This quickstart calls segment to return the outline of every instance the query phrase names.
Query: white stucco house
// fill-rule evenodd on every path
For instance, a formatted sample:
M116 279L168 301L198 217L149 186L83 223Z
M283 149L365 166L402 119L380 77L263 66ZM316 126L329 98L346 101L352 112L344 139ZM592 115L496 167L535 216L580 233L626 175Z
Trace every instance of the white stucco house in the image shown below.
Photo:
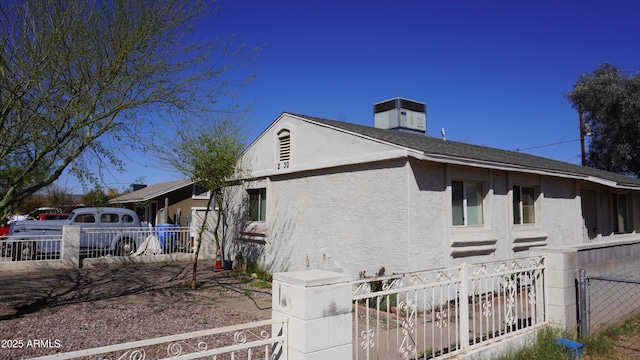
M434 138L419 132L377 128L283 112L243 153L240 162L251 174L244 183L227 188L225 242L230 253L240 250L249 258L258 261L271 272L319 269L348 273L355 278L361 270L373 274L384 266L387 274L527 256L530 248L637 237L640 226L640 180L612 173L521 153Z

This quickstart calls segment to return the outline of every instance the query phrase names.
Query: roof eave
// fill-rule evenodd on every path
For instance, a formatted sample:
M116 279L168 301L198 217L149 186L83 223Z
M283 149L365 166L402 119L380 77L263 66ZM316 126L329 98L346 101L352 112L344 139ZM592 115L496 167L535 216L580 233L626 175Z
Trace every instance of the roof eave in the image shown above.
M615 188L634 190L640 190L640 185L629 183L623 183L605 179L600 177L565 171L546 169L510 164L467 158L454 157L440 154L429 154L425 153L419 159L424 160L442 163L477 167L482 168L506 171L514 171L533 174L544 175L578 180L582 180Z
M118 198L113 199L109 200L109 203L116 204L124 204L145 202L166 194L177 190L186 186L191 186L193 183L193 181L189 180L177 184L173 186L151 194L142 197L123 200L117 201ZM129 195L127 194L122 196Z

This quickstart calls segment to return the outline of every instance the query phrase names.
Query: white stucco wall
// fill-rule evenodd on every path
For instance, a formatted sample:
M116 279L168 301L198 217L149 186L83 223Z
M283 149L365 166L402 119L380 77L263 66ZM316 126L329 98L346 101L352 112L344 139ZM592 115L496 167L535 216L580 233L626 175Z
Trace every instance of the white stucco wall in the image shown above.
M363 270L371 276L384 266L387 274L453 266L464 262L469 263L492 261L527 256L529 251L514 252L515 238L545 235L544 239L534 241L556 246L581 241L581 232L576 220L579 216L579 200L574 196L575 184L570 180L545 180L537 176L528 178L486 169L467 169L414 160L398 159L375 163L271 177L260 186L267 186L268 208L266 226L268 234L264 245L242 241L235 235L235 246L254 248L267 268L272 272L312 269L329 270L348 273L355 277ZM452 177L485 180L490 184L484 204L485 225L477 227L451 227L450 193L448 186ZM549 195L542 193L536 213L538 221L535 225L513 225L511 211L512 203L510 191L513 181L539 184L540 188L551 186L555 189ZM469 255L453 256L454 251L464 250L466 245L471 251ZM244 188L255 186L249 183L235 189L243 197ZM491 249L486 253L474 255L475 249Z
M408 246L407 191L401 182L406 178L406 167L400 162L385 163L374 169L356 166L345 172L328 172L286 179L282 181L272 179L273 217L268 221L271 232L272 249L267 259L278 271L310 269L319 269L353 273L365 271L369 274L375 273L380 267L405 263L406 251L397 251ZM387 272L395 271L388 267Z
M544 230L548 235L547 243L551 246L574 245L582 242L582 226L581 205L579 196L580 192L574 180L560 179L556 179L549 177L545 177L542 181L544 193L542 200L541 225Z
M407 260L404 271L439 268L448 266L448 257L442 255L447 253L449 246L446 236L446 229L444 225L447 217L447 204L443 202L445 185L444 168L441 164L411 161L411 167L408 171L407 186L409 194L409 221L410 246L403 250L406 255Z

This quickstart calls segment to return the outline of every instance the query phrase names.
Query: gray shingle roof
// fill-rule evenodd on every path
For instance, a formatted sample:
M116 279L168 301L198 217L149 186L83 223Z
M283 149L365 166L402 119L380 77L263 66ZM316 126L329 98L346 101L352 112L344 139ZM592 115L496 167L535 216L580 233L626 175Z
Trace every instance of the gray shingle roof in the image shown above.
M545 171L569 173L585 176L590 176L614 182L621 185L640 185L640 179L630 177L610 172L541 157L523 153L482 146L440 139L415 133L394 130L382 129L361 125L325 119L305 115L289 113L290 114L310 121L329 126L407 148L422 152L426 155L438 155L452 157L463 160L475 160L508 165L512 165Z
M143 188L139 190L124 194L111 200L110 203L116 204L141 202L150 200L156 197L161 196L175 190L191 185L193 181L186 179L172 181L159 183Z

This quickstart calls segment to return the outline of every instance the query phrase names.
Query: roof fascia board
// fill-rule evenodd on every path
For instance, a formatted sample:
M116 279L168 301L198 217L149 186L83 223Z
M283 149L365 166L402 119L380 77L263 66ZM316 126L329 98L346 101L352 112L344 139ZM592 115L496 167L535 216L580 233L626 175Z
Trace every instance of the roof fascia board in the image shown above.
M406 158L411 155L404 149L398 149L389 151L362 156L341 159L316 163L301 165L296 165L295 167L284 170L268 170L255 172L250 175L255 178L259 178L272 176L289 174L308 171L332 168L370 163L401 158ZM416 154L411 154L414 158Z
M191 180L185 182L180 184L176 184L176 185L163 191L153 194L148 195L150 196L145 197L145 201L154 198L158 196L161 196L166 194L177 190L184 187L193 185L195 183Z
M122 204L133 203L148 201L152 199L166 194L184 187L193 185L193 181L190 180L183 183L177 184L171 187L158 192L153 193L143 197L120 201L115 201L114 203Z
M518 165L493 162L467 158L452 157L450 156L438 154L423 154L421 160L466 166L478 167L498 170L523 172L543 175L547 175L577 179L584 179L588 176L572 173L565 173L536 168L526 167Z
M640 186L624 183L619 183L598 177L574 173L569 172L551 171L553 170L525 167L511 164L497 163L466 158L460 158L437 154L424 154L420 159L430 161L451 164L466 166L471 166L490 169L508 171L514 171L542 175L587 181L614 188L634 190L640 190Z

